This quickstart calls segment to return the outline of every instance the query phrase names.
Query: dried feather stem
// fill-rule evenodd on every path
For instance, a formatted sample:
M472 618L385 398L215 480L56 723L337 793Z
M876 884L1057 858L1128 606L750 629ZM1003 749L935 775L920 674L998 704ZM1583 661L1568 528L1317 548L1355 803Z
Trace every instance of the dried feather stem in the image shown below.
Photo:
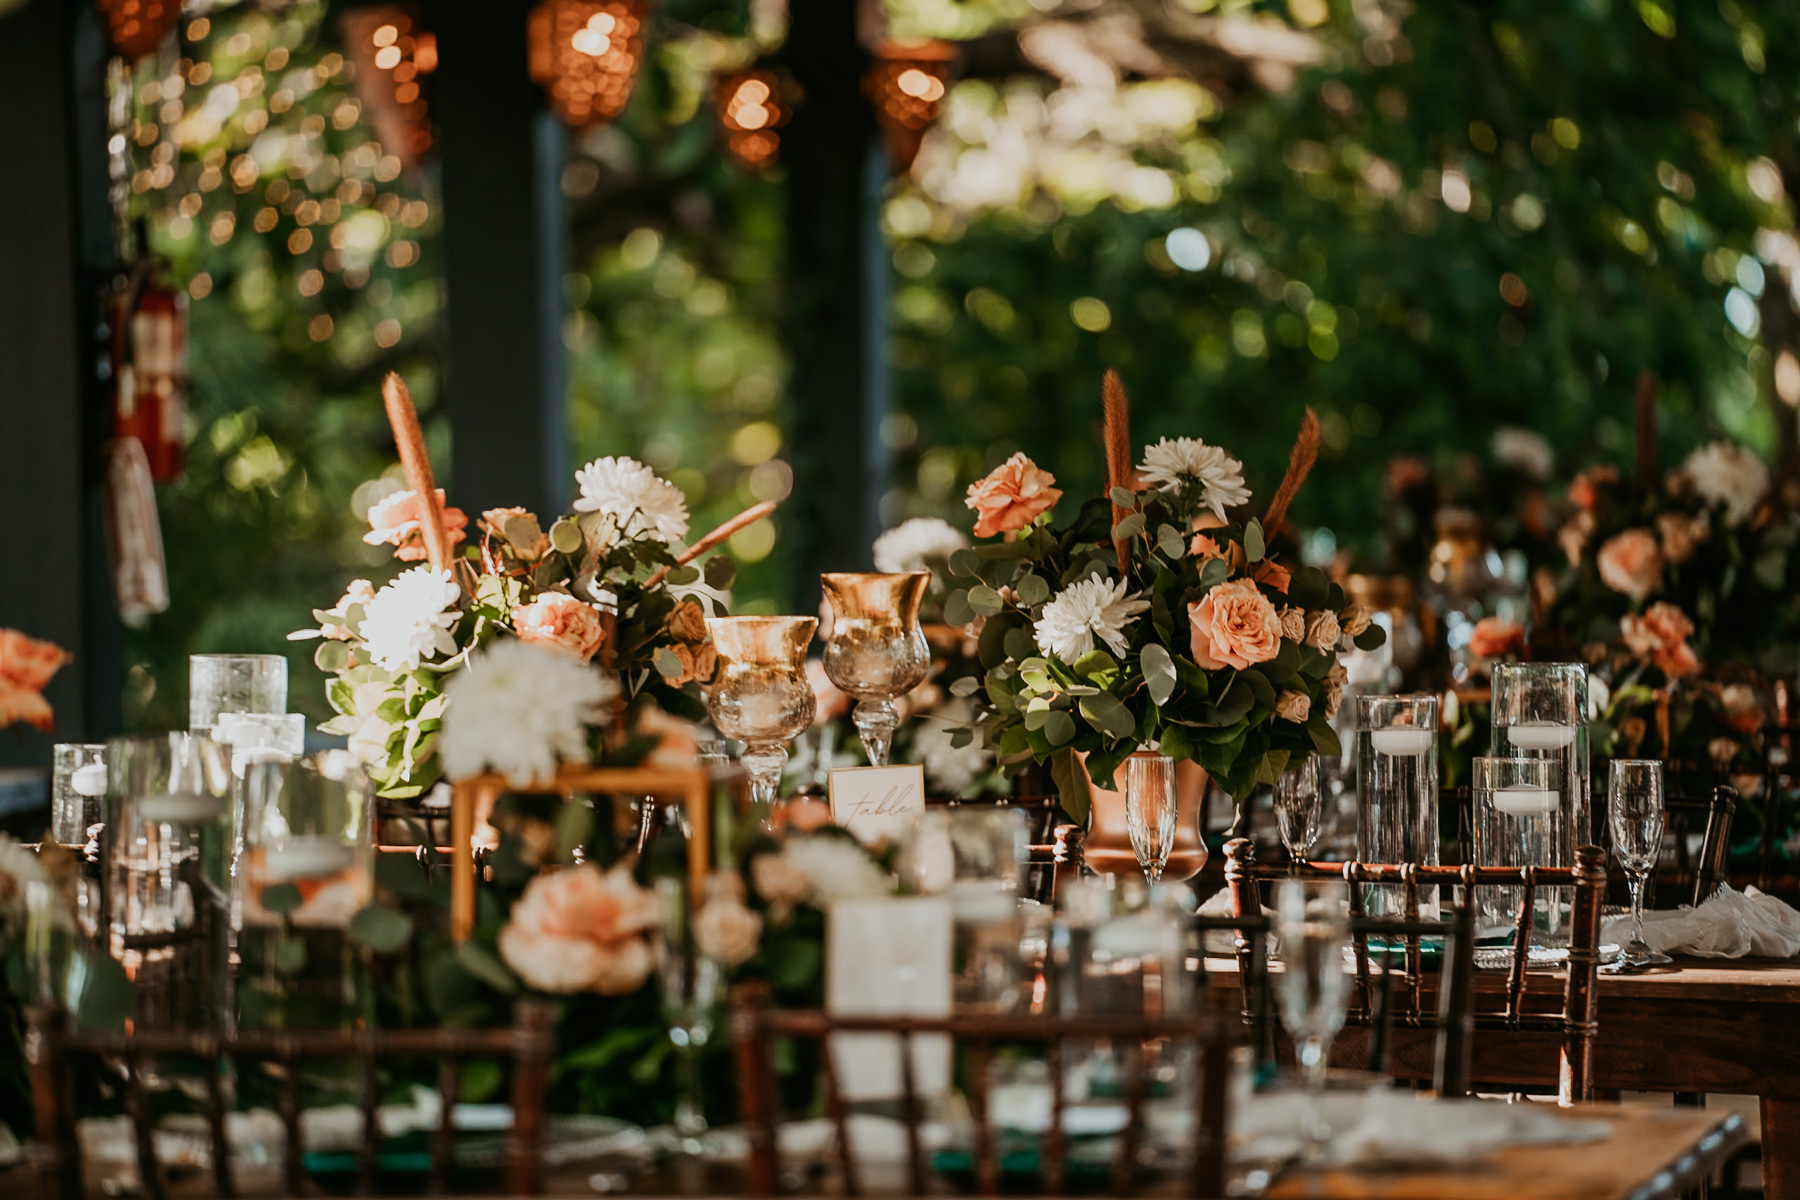
M1108 488L1130 487L1132 475L1129 424L1129 399L1117 370L1108 368L1103 379L1104 433ZM1121 573L1126 570L1127 550L1125 541L1115 536L1113 542ZM1117 526L1128 513L1124 507L1115 502L1111 506L1113 526Z
M1321 441L1321 429L1319 419L1311 407L1307 406L1286 472L1262 520L1262 525L1266 535L1272 537L1279 528L1289 507L1315 464Z
M723 542L742 529L772 514L778 508L775 501L764 501L741 512L702 537L678 556L676 560L676 565L685 565ZM662 581L669 571L667 566L656 571L646 582L646 587L654 587Z
M409 487L420 499L422 536L429 561L434 569L446 569L451 559L443 515L435 484L433 472L415 405L405 384L397 373L391 371L382 382L382 394L386 411Z

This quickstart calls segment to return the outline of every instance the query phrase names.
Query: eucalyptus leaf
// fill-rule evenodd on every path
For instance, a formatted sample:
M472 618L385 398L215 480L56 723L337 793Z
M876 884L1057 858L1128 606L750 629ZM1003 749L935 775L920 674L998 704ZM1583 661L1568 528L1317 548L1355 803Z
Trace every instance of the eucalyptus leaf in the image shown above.
M1173 560L1178 560L1186 554L1188 544L1176 527L1167 523L1159 525L1156 533L1158 550L1166 557Z
M1229 565L1224 558L1208 559L1201 569L1199 579L1199 591L1206 592L1224 581L1229 573Z
M1089 678L1118 668L1118 662L1104 650L1096 648L1084 655L1072 665L1076 675Z
M1173 694L1177 680L1175 665L1167 649L1158 643L1147 643L1140 654L1140 664L1152 702L1159 707L1165 704Z
M651 658L657 671L664 679L674 683L682 678L684 670L680 659L670 647L658 647Z
M1264 533L1259 520L1252 517L1245 527L1243 543L1247 560L1251 562L1261 561L1266 551Z
M1146 516L1141 512L1134 512L1125 517L1114 527L1113 534L1115 538L1128 540L1142 533L1146 525Z
M951 574L957 576L978 576L981 568L981 557L974 549L962 548L952 552L947 563Z
M716 590L723 590L729 588L735 580L736 574L735 561L727 555L719 554L709 558L704 565L704 577L707 585Z
M274 969L278 972L289 976L296 975L305 969L307 962L307 947L303 940L293 937L286 937L276 942L273 947L272 957Z
M1017 662L1038 654L1038 648L1030 628L1021 626L1010 629L1006 634L1004 640L1004 649L1007 656Z
M519 990L518 983L494 954L477 942L469 941L456 949L456 961L466 972L488 986L506 995L515 995Z
M972 730L964 728L957 728L950 731L950 745L952 749L963 749L972 744L974 737Z
M1050 760L1052 778L1057 788L1061 806L1074 822L1083 826L1087 824L1091 810L1091 785L1086 771L1076 753L1070 749L1053 754Z
M1124 738L1132 735L1136 727L1135 719L1123 703L1109 693L1102 693L1080 699L1078 707L1081 713L1094 727L1113 738Z
M276 915L284 915L299 907L303 898L298 888L288 883L277 883L264 888L261 895L261 903L263 908Z
M1076 734L1076 727L1073 719L1068 713L1058 710L1051 710L1043 726L1043 733L1052 746L1062 746L1073 740Z
M1034 607L1048 600L1051 593L1050 585L1043 577L1033 572L1028 572L1017 582L1016 589L1022 604L1029 607Z
M411 937L414 928L411 919L393 907L377 902L366 906L353 916L346 931L350 939L365 946L379 954L392 954L403 948Z
M1110 488L1109 497L1112 503L1122 508L1132 508L1136 506L1138 499L1137 494L1128 488L1120 486Z
M1004 607L1004 602L998 591L984 585L977 585L970 588L966 594L969 605L976 614L990 617L998 614Z
M349 647L341 640L325 639L320 641L314 655L314 663L320 670L329 674L341 671L349 665L350 658Z
M944 607L944 618L946 623L953 626L964 626L973 621L976 615L965 590L959 590L948 593Z
M568 555L578 553L584 545L583 534L577 521L565 517L555 522L550 532L551 544L557 552Z
M949 690L953 696L962 697L969 697L976 693L981 687L981 678L974 676L964 676L954 681L950 686Z

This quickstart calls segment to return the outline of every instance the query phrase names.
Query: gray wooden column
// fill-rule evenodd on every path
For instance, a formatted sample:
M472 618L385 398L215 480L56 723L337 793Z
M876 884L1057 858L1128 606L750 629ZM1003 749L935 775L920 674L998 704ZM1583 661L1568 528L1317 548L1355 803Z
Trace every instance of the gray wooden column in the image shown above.
M105 391L95 369L100 356L98 292L115 258L107 200L104 76L107 51L97 14L92 4L33 0L0 19L0 250L0 511L7 514L10 533L0 576L0 623L58 643L77 657L53 679L46 694L57 714L54 734L0 731L0 763L48 766L50 742L95 740L118 732L121 724L121 640L110 594L101 521L98 448L105 431Z
M849 0L789 0L790 29L782 57L803 91L782 141L786 199L786 342L790 357L791 441L795 488L783 509L798 596L795 612L811 612L818 606L820 571L868 569L872 537L880 531L879 502L889 479L879 428L887 406L886 327L887 257L878 225L879 199L887 174L872 110L860 91L866 54L857 37L857 5Z
M473 516L485 508L513 505L532 507L546 520L566 507L574 492L566 457L562 279L566 266L564 210L560 184L566 135L527 72L527 2L443 0L426 7L426 25L438 35L439 65L431 84L432 117L438 129L444 220L442 240L447 303L444 337L447 408L453 437L447 480L450 501Z

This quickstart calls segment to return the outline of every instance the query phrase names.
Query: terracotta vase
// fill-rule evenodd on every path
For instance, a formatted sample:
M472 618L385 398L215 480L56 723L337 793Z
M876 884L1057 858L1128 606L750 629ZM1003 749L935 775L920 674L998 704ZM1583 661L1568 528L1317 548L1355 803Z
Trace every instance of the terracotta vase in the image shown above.
M1140 878L1143 872L1132 846L1126 819L1126 805L1123 791L1124 765L1114 775L1121 790L1102 789L1090 782L1091 806L1089 829L1083 847L1084 862L1096 873ZM1177 790L1178 812L1175 844L1163 873L1164 881L1181 881L1198 874L1209 858L1200 827L1201 807L1207 784L1207 772L1197 764L1184 761L1177 763ZM1139 751L1135 756L1153 757L1148 751Z

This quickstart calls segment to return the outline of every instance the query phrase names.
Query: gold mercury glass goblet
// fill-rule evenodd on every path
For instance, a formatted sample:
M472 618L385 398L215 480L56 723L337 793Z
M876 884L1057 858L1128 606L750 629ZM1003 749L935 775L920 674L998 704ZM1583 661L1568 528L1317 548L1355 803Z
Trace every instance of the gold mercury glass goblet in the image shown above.
M871 765L884 766L889 762L892 737L899 720L894 701L923 683L930 667L930 651L918 618L931 577L929 571L898 574L832 573L820 576L824 592L834 617L822 660L827 676L839 688L859 701L852 717Z
M707 624L718 658L718 671L707 700L709 715L721 734L744 743L741 761L752 780L752 796L759 813L765 820L777 801L782 772L788 757L785 744L811 727L816 709L815 695L805 673L806 654L815 633L818 619L811 617L708 617Z

